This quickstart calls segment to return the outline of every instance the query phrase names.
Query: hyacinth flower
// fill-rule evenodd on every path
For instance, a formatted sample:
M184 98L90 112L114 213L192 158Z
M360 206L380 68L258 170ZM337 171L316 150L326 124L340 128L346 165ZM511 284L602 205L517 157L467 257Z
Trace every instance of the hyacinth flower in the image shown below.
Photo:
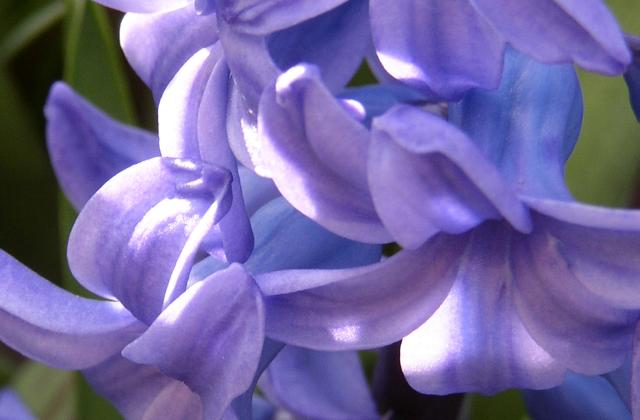
M277 310L272 311L271 336L292 344L326 350L364 348L387 344L402 337L401 362L407 381L422 393L441 394L471 391L493 393L510 388L546 389L561 384L567 370L589 375L606 373L621 365L630 352L640 303L637 279L639 274L640 212L600 208L575 202L563 182L563 167L574 146L581 124L582 104L577 76L570 66L541 64L511 51L498 92L475 90L449 109L449 117L458 127L417 106L397 105L372 120L368 131L365 101L337 100L323 87L316 72L302 65L281 76L262 98L260 122L265 158L277 187L294 206L328 228L343 235L373 242L389 236L406 248L385 261L367 267L323 273L316 271L286 271L257 277L264 284L285 277L318 287L285 296L271 296ZM323 109L321 125L312 109ZM380 301L376 289L389 291ZM331 300L328 296L350 296Z
M35 418L17 393L8 388L0 389L0 414L3 418L15 420L34 420Z
M60 290L3 253L2 274L4 324L0 329L1 340L30 357L60 368L81 369L98 392L110 399L127 418L163 416L219 418L223 415L249 418L251 397L257 378L284 345L264 338L264 310L260 290L246 270L256 273L287 267L344 267L372 262L379 258L379 248L346 241L327 232L275 197L273 186L243 170L247 211L252 216L257 243L245 268L209 256L192 271L194 256L216 231L211 228L230 207L229 175L226 170L184 159L154 157L136 162L157 150L158 139L152 135L114 122L63 85L55 86L47 104L49 148L58 159L71 152L67 162L54 159L57 175L76 206L82 209L69 241L70 268L85 287L110 301L83 299ZM315 413L328 418L376 418L375 409L355 353L324 353L286 346L266 373L272 399L292 413L300 415ZM306 383L309 389L326 391L310 396L303 390L283 392L292 383ZM130 165L108 181L91 198L87 198L106 175ZM318 376L319 365L330 371ZM303 370L300 360L314 369ZM343 393L330 392L339 386Z
M628 45L633 55L633 59L631 64L628 68L624 75L625 80L628 88L631 105L637 120L640 121L640 38L636 36L627 35L626 38Z

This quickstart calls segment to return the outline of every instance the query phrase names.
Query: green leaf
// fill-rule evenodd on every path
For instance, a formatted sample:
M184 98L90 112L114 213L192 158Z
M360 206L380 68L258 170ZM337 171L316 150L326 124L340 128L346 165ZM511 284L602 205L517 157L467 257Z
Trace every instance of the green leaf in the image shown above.
M29 362L22 365L13 380L11 386L18 392L37 418L49 420L65 420L77 418L77 410L78 398L75 385L76 378L74 373L50 368L36 362Z
M469 394L465 403L468 414L461 416L473 420L529 420L521 393L515 390L511 390L489 397L483 396L476 394Z

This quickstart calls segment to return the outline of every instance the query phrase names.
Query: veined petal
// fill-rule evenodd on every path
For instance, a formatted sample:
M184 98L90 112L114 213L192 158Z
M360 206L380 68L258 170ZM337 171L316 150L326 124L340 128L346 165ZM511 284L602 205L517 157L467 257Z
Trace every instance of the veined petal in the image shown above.
M174 10L184 6L192 2L194 0L95 0L96 2L105 6L111 8L124 12L145 13L151 13Z
M568 419L572 418L584 420L631 420L630 412L611 385L602 377L590 377L569 372L564 382L559 386L551 389L539 390L524 390L523 394L529 414L536 420L545 420Z
M84 370L83 374L96 392L110 401L127 420L139 420L160 418L175 419L202 419L202 404L199 396L191 391L185 384L162 374L158 368L134 363L118 354L97 366Z
M89 198L111 177L130 166L145 160L159 155L158 141L157 136L142 130L119 123L96 108L72 90L69 86L62 82L57 82L52 86L45 108L45 114L47 118L47 145L52 164L60 184L67 197L77 210L81 209Z
M547 198L567 199L571 197L564 181L564 164L576 144L581 127L583 106L579 82L574 69L569 65L547 65L541 64L509 48L506 55L505 66L500 89L489 91L476 89L467 93L462 101L449 105L449 119L462 128L469 137L500 170L503 176L519 193Z
M238 265L233 265L227 269L216 273L191 287L161 313L147 331L123 350L123 355L134 362L155 366L167 375L185 383L192 390L202 397L204 408L204 417L208 419L220 418L234 398L247 390L252 384L259 360L264 339L264 315L261 295L252 278Z
M273 361L260 381L260 387L269 399L295 416L303 418L351 419L379 419L378 414L359 360L357 352L320 352L287 345Z
M57 368L68 369L81 369L95 365L117 353L128 343L142 332L143 326L118 303L86 299L71 294L55 286L27 268L0 249L0 339L6 344L28 357Z
M284 197L297 209L329 230L351 239L375 243L386 242L390 239L375 213L367 188L366 173L366 160L369 137L367 130L322 86L316 67L300 65L291 69L278 78L277 82L266 90L261 100L258 127L263 162L269 164L269 174Z
M68 250L70 268L79 281L88 289L103 296L114 296L137 317L150 324L165 306L184 290L193 259L201 243L230 206L229 175L225 170L205 164L198 164L192 161L163 158L154 158L133 166L114 177L92 197L80 214L71 232Z
M510 282L509 251L512 231L508 225L502 222L488 222L473 231L459 264L454 285L442 305L422 326L403 339L401 349L401 366L407 380L414 389L427 394L447 394L463 392L479 392L483 394L491 394L511 388L548 388L562 382L566 369L535 342L525 329L514 307Z
M471 0L471 4L485 16L496 30L514 47L540 61L548 63L564 63L573 62L586 69L609 75L623 74L631 58L622 33L614 17L601 0Z
M370 0L371 26L377 55L385 70L394 77L420 90L429 96L445 99L459 99L466 90L476 87L492 88L498 85L502 67L502 56L505 43L484 18L470 5L468 0Z
M265 35L292 26L328 11L348 1L349 0L296 0L292 1L286 0L218 0L218 13L236 30L257 35Z
M506 218L515 228L525 232L531 229L528 212L509 185L504 181L496 168L484 158L481 151L458 129L435 115L410 106L399 105L373 121L371 145L369 155L369 184L377 212L388 230L404 246L415 249L436 232L461 233L489 219Z
M190 5L170 12L147 14L127 13L122 20L120 28L120 41L122 49L129 63L138 75L152 90L154 98L158 102L170 81L187 60L200 49L211 46L218 40L217 24L215 15L198 16Z
M404 250L382 262L358 268L331 270L293 270L267 273L255 277L265 296L267 336L286 343L319 350L347 350L379 347L399 340L419 326L435 311L445 298L455 277L457 261L463 251L466 235L450 236L441 235L434 238L418 250L412 251Z

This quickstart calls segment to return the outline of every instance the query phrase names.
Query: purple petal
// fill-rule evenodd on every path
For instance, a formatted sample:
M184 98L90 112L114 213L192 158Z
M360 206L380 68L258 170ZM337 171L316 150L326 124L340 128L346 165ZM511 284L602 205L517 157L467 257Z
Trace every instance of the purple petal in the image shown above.
M261 389L269 399L295 416L303 418L351 419L376 419L380 417L377 411L361 366L357 352L320 352L287 345L273 361L260 382Z
M124 53L129 63L144 82L150 87L157 102L159 101L164 90L174 76L186 61L200 49L213 45L218 40L216 15L197 16L191 5L168 13L146 14L127 13L123 19L120 28L120 42Z
M175 10L192 2L192 0L95 0L96 2L105 6L111 8L124 12L145 13L151 13Z
M571 196L564 182L564 164L574 147L580 131L583 105L579 82L575 72L570 65L543 65L509 48L506 55L505 67L500 88L494 91L476 90L470 91L463 100L449 107L450 120L461 127L472 140L481 148L484 153L500 170L503 176L519 193L548 198L567 199Z
M123 350L123 355L134 362L155 366L169 376L183 382L203 398L205 418L220 418L233 399L247 390L252 383L258 364L264 339L264 324L262 298L252 278L237 264L228 268L191 287L161 313L145 333Z
M77 210L81 209L89 198L111 177L128 167L141 161L159 155L158 140L156 136L141 130L118 123L97 109L62 82L57 82L52 86L45 108L45 114L47 118L47 145L52 164L60 184L66 195Z
M284 0L217 0L219 13L235 30L257 35L265 35L292 26L328 11L348 1L346 0L298 0L294 1Z
M141 332L142 326L120 305L114 302L96 301L75 296L55 286L27 268L4 252L0 250L0 339L6 344L28 357L57 368L68 369L80 369L95 365L117 353Z
M380 263L357 268L333 270L293 270L268 273L257 276L257 281L266 298L267 335L272 338L290 344L321 350L346 350L379 347L397 341L418 327L435 311L445 298L454 279L455 267L464 247L465 236L437 236L416 251L404 250Z
M404 247L417 248L436 231L458 233L469 229L488 219L506 218L515 228L527 232L530 228L530 221L526 209L519 200L510 186L504 182L499 172L461 131L437 116L414 107L398 105L373 121L371 146L369 156L369 182L376 209L388 230Z
M626 38L628 45L633 54L633 60L624 75L625 80L628 88L631 105L637 120L640 121L640 37L627 35Z
M238 167L239 177L247 214L251 217L262 207L270 201L276 198L281 197L274 183L270 179L258 176L254 172L243 167Z
M78 280L88 289L102 296L114 296L138 318L149 324L159 314L163 307L184 290L193 259L205 237L230 207L230 197L228 193L229 175L227 171L215 167L186 160L156 158L145 161L122 172L112 179L92 197L78 217L70 236L68 251L70 268Z
M302 65L290 69L279 78L275 85L266 90L261 101L258 127L262 147L260 152L263 162L269 165L270 175L283 196L298 210L331 231L351 239L375 243L386 242L390 239L376 215L367 189L366 178L366 158L369 139L367 130L346 111L340 103L322 86L316 68Z
M506 223L494 222L485 224L473 231L458 266L455 283L442 305L422 326L403 339L401 350L402 369L409 384L420 392L428 394L446 394L462 392L476 392L491 394L510 388L547 388L561 383L566 370L534 341L522 324L514 307L509 283L508 260L512 230Z
M9 388L3 388L0 392L0 415L3 419L12 420L34 420L35 418L17 393Z
M474 87L493 88L499 83L501 71L504 42L485 19L475 11L468 0L394 0L370 0L371 26L377 54L386 71L396 78L430 95L447 99L457 99L467 90Z
M555 226L558 222L534 212L535 230L529 235L515 238L512 244L511 266L513 270L514 302L523 323L536 342L565 366L579 373L590 375L608 372L620 366L631 347L631 339L637 313L617 308L604 298L595 294L586 287L580 272L573 270L571 259L564 255L569 248L563 244L562 231ZM583 239L586 249L595 236L589 235ZM616 271L612 269L606 279L615 282ZM576 213L576 223L581 218Z
M83 374L96 392L110 401L127 420L138 420L158 418L177 419L202 419L202 404L199 396L191 391L185 384L164 375L157 368L133 363L118 354L99 365L83 371Z
M629 63L631 57L620 29L614 17L601 0L473 0L472 4L488 19L493 27L514 47L540 61L550 63L566 63L573 62L589 70L609 75L621 74Z

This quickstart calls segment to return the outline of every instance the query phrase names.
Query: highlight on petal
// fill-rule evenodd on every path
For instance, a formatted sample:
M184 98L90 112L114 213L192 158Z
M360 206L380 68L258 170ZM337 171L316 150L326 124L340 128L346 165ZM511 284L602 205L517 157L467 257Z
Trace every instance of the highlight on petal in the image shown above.
M86 299L70 294L37 275L0 249L0 340L17 351L28 357L54 367L64 369L81 369L95 365L118 353L124 346L140 334L143 326L118 303Z
M220 418L233 399L247 390L252 384L259 360L264 339L264 312L261 295L253 280L240 265L235 264L227 269L216 273L191 287L163 311L146 332L124 349L123 354L126 358L137 363L155 366L168 376L183 382L202 397L204 408L204 418Z
M174 11L159 13L147 14L126 13L120 25L120 43L123 51L129 63L138 75L150 88L156 101L159 102L164 90L175 75L191 56L201 49L213 45L218 39L217 25L215 15L207 16L199 16L194 13L193 7L189 5Z
M546 198L570 199L571 195L564 181L564 164L569 157L578 139L582 121L583 104L580 86L575 70L569 65L547 65L539 63L509 48L505 57L505 68L499 89L490 91L476 89L468 92L462 101L449 105L449 119L461 128L469 137L499 169L503 176L519 193Z
M445 298L454 280L459 258L463 251L466 239L465 235L452 236L438 235L416 251L403 250L382 262L358 268L329 270L291 270L267 273L256 276L256 281L265 295L267 336L289 344L320 350L349 350L379 347L398 341L423 323L435 311Z
M460 98L466 90L476 87L493 88L499 84L502 67L502 56L505 44L502 38L496 34L489 23L473 8L468 0L396 0L392 2L388 0L370 0L371 27L377 55L385 70L394 77L432 97L452 100Z
M380 419L378 414L359 360L358 352L320 352L292 346L286 346L272 362L259 383L261 389L269 399L295 416L303 418L351 419Z
M57 82L51 88L45 108L45 113L47 120L46 134L49 153L53 168L60 184L67 197L77 210L81 209L89 198L108 180L119 172L134 164L159 155L158 141L157 136L142 130L122 124L112 119L84 99L63 82Z
M70 235L68 253L70 268L80 283L93 292L106 297L114 296L137 317L147 323L151 323L164 307L185 289L190 269L202 242L228 210L230 205L229 183L230 177L226 170L208 165L180 159L156 158L142 162L122 172L112 179L92 197L78 217Z
M614 17L602 0L472 0L471 4L488 19L491 25L514 47L540 61L548 63L568 63L573 62L586 69L609 75L617 75L624 72L631 58L622 33Z
M512 388L540 389L557 385L563 380L565 368L534 341L521 322L513 304L510 282L509 257L512 230L505 222L487 222L472 232L455 274L456 279L448 296L432 316L421 326L403 339L401 349L401 366L407 380L416 391L428 394L447 394L463 392L479 392L483 394L491 394Z
M137 364L130 361L118 354L98 365L82 372L92 387L97 393L110 401L126 419L139 420L158 418L177 419L202 419L202 403L200 397L194 393L183 383L162 374L158 368Z
M284 197L298 210L331 231L351 239L373 243L383 243L391 239L379 221L367 190L366 171L366 160L369 137L366 128L350 115L340 103L322 86L316 67L301 65L292 68L279 77L276 83L268 88L261 99L258 128L261 145L260 154L263 162L269 165L269 174Z
M297 0L292 2L287 0L217 0L219 13L226 22L236 30L256 35L266 35L275 31L290 27L328 11L348 1L346 0Z
M194 0L95 0L96 2L105 6L111 8L124 12L145 13L151 13L175 10L192 2Z
M529 413L535 420L545 420L568 419L572 418L584 420L631 420L631 414L612 386L602 377L590 377L569 372L565 380L559 387L543 390L524 390L523 395Z
M372 126L372 138L369 155L369 184L377 212L387 228L398 242L409 248L416 248L436 232L460 233L470 229L488 219L506 218L516 229L526 232L531 229L531 223L526 209L495 167L485 159L481 152L460 130L435 115L407 105L398 105L382 116L374 119Z

